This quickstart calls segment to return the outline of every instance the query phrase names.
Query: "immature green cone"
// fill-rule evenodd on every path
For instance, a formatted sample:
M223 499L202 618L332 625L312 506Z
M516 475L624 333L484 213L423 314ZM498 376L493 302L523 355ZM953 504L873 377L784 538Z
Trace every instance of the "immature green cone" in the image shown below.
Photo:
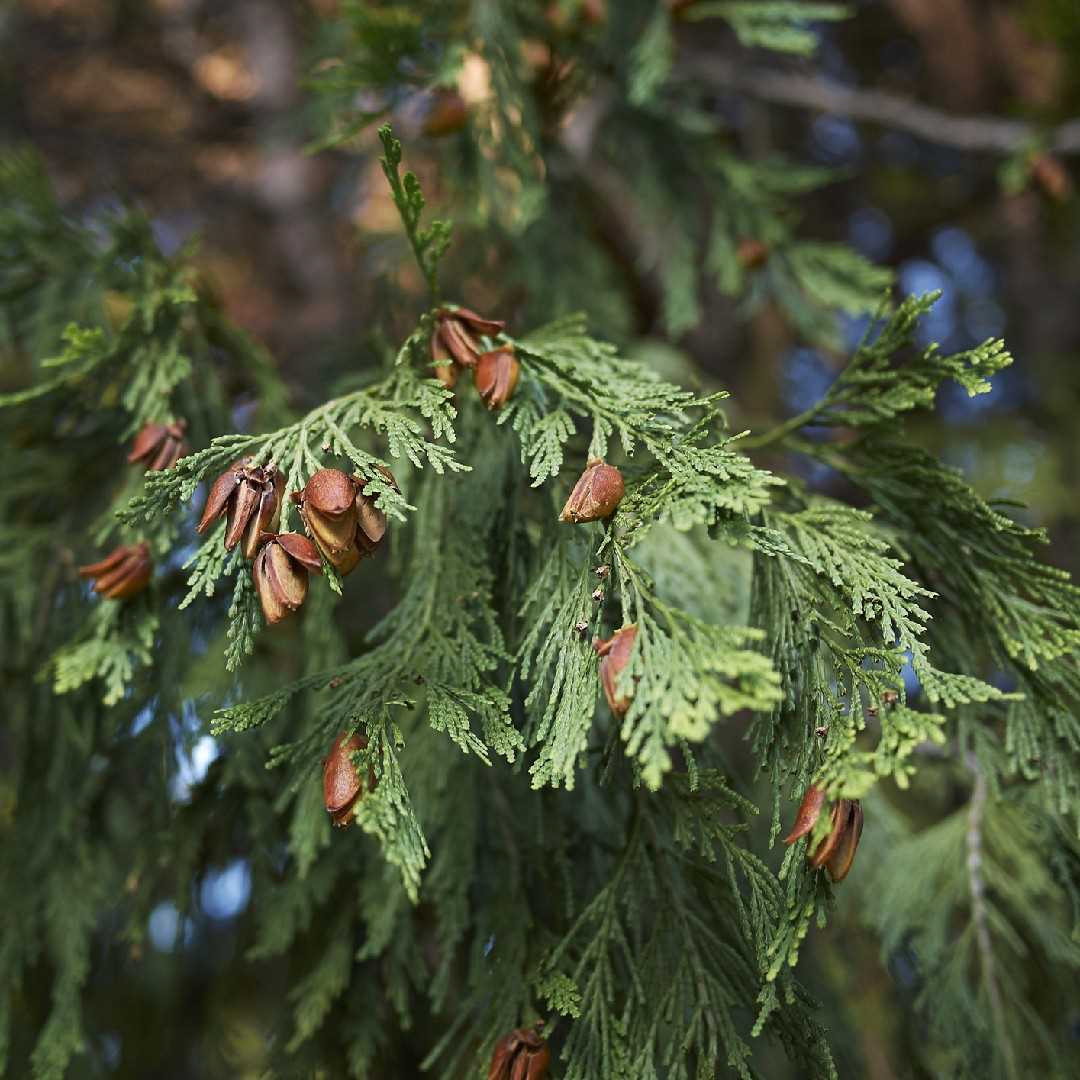
M576 524L592 522L611 516L624 495L624 483L620 470L598 459L591 459L575 485L560 515L559 521Z
M106 599L121 600L129 598L146 589L152 574L152 562L148 545L141 542L136 544L119 546L101 561L79 567L78 572L82 577L94 579L94 591Z
M859 801L841 798L833 804L831 812L831 828L829 833L813 852L808 852L808 859L814 869L825 867L833 883L841 882L851 869L863 828L863 813ZM805 793L792 830L783 842L789 845L811 832L819 818L826 800L825 791L812 784Z
M201 534L222 515L226 515L227 525L224 542L226 549L230 550L243 540L242 553L246 559L254 559L259 546L260 534L276 529L284 487L284 477L273 465L253 466L250 458L242 458L220 475L211 487L197 531Z
M352 760L352 755L367 748L369 742L365 736L356 734L347 737L343 731L337 738L323 764L323 783L324 803L334 826L343 827L349 823L354 806L364 792L374 790L377 781L373 772L369 770L366 790Z
M547 1042L540 1037L537 1026L532 1028L519 1028L500 1039L496 1044L489 1069L488 1080L542 1080L546 1077L552 1054Z
M128 457L128 462L132 464L138 462L144 464L148 471L158 471L170 468L179 458L190 452L190 447L184 437L187 425L186 420L179 419L171 424L147 423L137 434Z
M612 713L620 717L626 713L632 702L632 694L622 696L618 694L617 687L620 675L630 661L636 639L637 625L631 624L620 629L608 641L596 641L593 646L601 659L599 672L602 687Z
M474 370L474 383L481 398L489 409L496 410L502 407L512 395L516 387L520 373L520 364L517 359L512 345L502 345L481 355Z
M321 562L316 549L309 539L297 533L270 534L264 533L252 569L255 586L267 623L273 625L296 611L306 599L309 572L321 573Z

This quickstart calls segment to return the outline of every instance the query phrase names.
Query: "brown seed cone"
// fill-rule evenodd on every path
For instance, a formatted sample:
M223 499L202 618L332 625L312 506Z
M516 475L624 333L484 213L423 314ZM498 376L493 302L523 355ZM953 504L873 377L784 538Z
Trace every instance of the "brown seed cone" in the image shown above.
M808 860L814 869L825 867L832 881L837 884L846 877L853 863L863 826L863 813L859 801L842 798L834 802L831 809L830 832L814 850L807 853ZM792 830L784 840L787 845L811 833L819 818L826 800L825 790L811 784L805 793Z
M262 493L262 485L251 481L246 473L240 480L228 505L226 517L227 526L224 541L225 549L230 550L238 544L243 536L249 522L259 506Z
M825 865L833 855L841 841L849 815L850 801L845 799L839 799L834 802L831 811L831 820L830 832L809 857L810 864L814 869L818 869Z
M547 1073L551 1057L550 1048L535 1027L517 1029L503 1037L496 1043L489 1069L488 1080L543 1080Z
M250 457L239 460L219 476L211 487L197 530L200 534L224 514L227 522L224 540L225 549L230 550L243 540L242 552L247 559L254 559L261 533L276 529L284 486L284 477L273 465L253 466Z
M495 336L505 328L505 322L485 319L469 308L440 308L436 314L438 345L433 341L432 349L444 349L459 366L472 368L479 360L482 350L476 338L480 335Z
M636 640L637 628L634 623L619 629L609 640L595 643L594 648L601 658L599 673L601 683L606 699L613 714L620 717L626 713L632 702L632 694L619 696L617 688L620 675L630 661Z
M180 419L170 424L147 423L137 434L128 457L128 462L133 464L137 462L143 463L149 471L159 471L170 467L181 457L189 452L190 448L184 437L187 425L186 420Z
M225 513L245 470L251 464L251 458L245 457L234 463L215 480L209 491L202 515L196 530L200 535Z
M326 516L336 516L347 512L352 504L356 494L357 480L340 470L331 468L323 468L313 474L304 487L302 495L304 505Z
M190 446L184 439L176 439L170 436L166 439L157 455L147 467L149 471L160 471L170 468L182 457L190 452Z
M475 366L481 353L480 347L462 323L455 319L449 318L442 321L439 332L442 343L458 365L468 368Z
M619 470L598 459L591 459L576 483L560 515L559 521L576 524L592 522L611 516L624 495L624 481Z
M432 137L440 137L463 130L468 120L468 108L466 102L456 90L440 90L435 95L422 127L423 134Z
M512 345L503 345L480 355L474 371L474 380L477 391L489 409L494 410L501 408L512 395L516 387L520 374L520 364L517 359Z
M833 883L838 883L846 877L852 866L863 828L863 814L860 803L853 799L849 804L841 837L825 864L827 873Z
M106 558L96 563L79 567L78 572L81 576L94 579L94 590L104 598L118 600L130 598L146 588L152 575L152 562L148 545L144 543L122 545L113 550Z
M272 533L277 529L285 483L285 475L276 469L264 470L271 474L263 484L255 507L248 519L242 535L242 553L244 558L250 561L254 559L261 544L262 533Z
M353 808L365 790L373 791L377 783L373 770L369 769L366 790L351 756L367 748L369 742L365 736L356 734L346 737L346 732L341 732L333 744L329 754L323 763L323 788L325 808L331 816L332 824L337 827L346 826L349 822Z
M337 469L321 469L312 476L299 496L302 517L308 532L328 560L341 573L346 573L356 565L357 557L354 553L357 524L355 500L359 485L356 479Z
M375 505L374 500L358 494L357 499L357 524L356 543L364 554L372 554L385 536L387 525L387 519L385 513Z
M277 534L271 537L287 552L290 557L311 572L322 574L322 564L316 547L308 538L298 533L289 532Z
M103 559L95 563L83 565L76 569L80 576L90 578L97 578L115 569L128 558L135 549L136 545L121 545L116 548Z
M342 567L351 561L350 569L355 565L350 552L355 548L356 530L356 511L353 505L347 512L333 517L321 514L305 505L300 512L309 534L330 563L341 572L345 572Z
M452 390L455 386L458 378L459 368L443 341L440 329L436 327L432 334L430 345L434 375L447 389Z
M745 238L738 243L736 254L737 260L744 269L750 270L759 268L767 262L770 254L770 247L762 241L750 238Z
M1072 179L1066 167L1058 157L1044 152L1035 155L1030 164L1030 172L1034 180L1050 198L1060 202L1066 201L1073 191Z
M364 549L360 543L355 541L350 547L333 558L327 557L338 573L341 578L349 575L366 555L372 553Z
M144 462L154 456L167 436L169 430L165 424L147 423L140 429L133 442L132 447L127 459L129 463Z
M362 484L358 488L355 500L357 519L356 543L360 551L361 556L373 554L384 538L388 524L385 512L376 505L377 496L363 494L366 485ZM389 469L379 465L376 469L395 491L399 490L395 477Z
M307 538L295 533L277 534L264 534L252 568L253 578L265 618L272 626L298 609L306 599L309 570L319 571L321 564L313 544Z
M817 822L826 799L825 790L812 784L807 788L797 813L795 823L791 831L784 840L785 844L789 845L809 833Z
M494 337L505 329L505 320L489 320L468 308L460 306L452 309L443 307L438 313L439 317L461 322L472 332L478 334L485 334L490 337Z

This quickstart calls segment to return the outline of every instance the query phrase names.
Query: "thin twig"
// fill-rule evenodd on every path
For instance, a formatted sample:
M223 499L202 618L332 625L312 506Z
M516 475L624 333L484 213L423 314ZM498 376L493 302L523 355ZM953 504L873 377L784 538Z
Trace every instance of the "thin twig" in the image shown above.
M751 435L739 440L738 447L743 450L758 450L783 439L812 422L823 409L823 401L818 403L786 421L756 435Z
M1007 1034L1005 1010L996 973L996 966L989 926L985 884L982 874L982 835L983 819L988 793L987 781L973 752L969 751L965 754L965 763L974 776L974 784L969 805L967 837L967 864L972 920L975 930L982 972L992 1013L993 1036L997 1041L1003 1055L1006 1073L1010 1077L1018 1076L1013 1050Z
M905 131L926 141L971 152L984 152L1008 155L1039 144L1060 155L1080 154L1080 119L1073 119L1049 130L1029 122L983 115L955 115L935 109L903 96L879 90L843 86L820 77L793 72L751 68L717 57L688 56L679 67L713 88L730 90L776 104L825 112Z

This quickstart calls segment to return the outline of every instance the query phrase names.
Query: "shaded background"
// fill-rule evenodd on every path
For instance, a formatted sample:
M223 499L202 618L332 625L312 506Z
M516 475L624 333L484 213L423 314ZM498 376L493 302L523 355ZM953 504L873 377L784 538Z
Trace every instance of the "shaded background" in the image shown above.
M1020 117L1035 137L1080 114L1080 6L1071 0L994 3L972 0L866 0L851 21L823 28L814 62L781 65L770 53L725 64L723 47L698 26L684 31L675 65L715 78L715 111L729 120L740 152L759 159L773 152L844 170L841 180L801 200L801 235L846 243L895 272L903 292L943 291L924 334L951 351L1003 334L1017 360L989 394L970 400L955 386L941 394L943 425L927 424L913 433L964 470L984 494L1024 501L1023 517L1050 530L1050 560L1080 572L1080 433L1080 203L1071 193L1076 157L1064 151L1041 183L1027 169L1032 143L1010 123ZM304 153L319 130L318 107L304 90L305 76L317 65L332 0L17 0L0 9L0 142L31 142L42 154L63 202L73 215L91 220L121 197L145 208L167 253L199 237L199 261L230 315L272 349L300 407L314 403L344 370L347 344L365 336L382 313L387 287L419 290L414 274L402 265L398 222L378 171L373 132L345 151ZM223 863L199 884L195 920L163 902L150 916L147 954L136 979L108 980L114 958L99 965L109 991L90 1005L101 1012L90 1068L141 1076L139 1061L173 1061L174 1076L256 1075L267 1048L258 1027L244 1021L287 993L286 971L261 968L257 982L236 959L248 943L249 870L239 857ZM664 334L656 287L634 256L634 207L616 202L594 217L596 235L627 282L631 304L615 311L582 295L601 332L625 343L677 350L732 393L732 424L758 427L804 409L821 395L841 363L841 353L810 346L769 305L750 316L702 282L702 320L673 339ZM876 963L876 945L853 938L844 970L816 940L817 991L847 1016L848 1032L838 1039L842 1075L898 1076L877 1036L860 1038L860 1011L879 1010L871 1030L889 1032L887 972ZM442 140L423 135L424 102L405 94L394 121L433 204L439 201ZM213 765L217 745L205 736L184 759L176 800ZM996 119L976 132L943 121L976 114ZM840 327L849 348L866 324L852 318ZM833 491L836 479L823 471L806 479ZM124 1016L140 1018L122 1036L113 1034ZM903 987L902 957L888 972Z

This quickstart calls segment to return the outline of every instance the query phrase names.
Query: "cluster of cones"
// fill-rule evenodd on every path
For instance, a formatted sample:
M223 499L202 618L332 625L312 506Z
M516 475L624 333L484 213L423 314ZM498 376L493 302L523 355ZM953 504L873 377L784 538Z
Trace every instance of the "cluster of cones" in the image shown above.
M323 558L343 576L351 572L365 556L375 553L388 528L385 514L376 504L376 496L364 494L365 482L338 469L320 469L312 475L302 490L291 494L291 499L297 504L308 535L292 532L277 532L285 483L282 473L273 464L257 465L245 457L230 467L212 484L197 531L201 534L222 517L226 518L225 547L230 550L239 544L245 558L253 561L253 579L267 623L274 624L296 611L306 599L310 572L321 573ZM388 469L378 468L385 482L396 490L396 482Z
M435 375L449 390L454 388L461 373L471 370L477 392L488 408L494 410L500 409L512 396L519 380L521 367L511 343L497 343L493 340L505 329L505 321L486 319L469 309L461 307L444 307L437 311L430 346Z

